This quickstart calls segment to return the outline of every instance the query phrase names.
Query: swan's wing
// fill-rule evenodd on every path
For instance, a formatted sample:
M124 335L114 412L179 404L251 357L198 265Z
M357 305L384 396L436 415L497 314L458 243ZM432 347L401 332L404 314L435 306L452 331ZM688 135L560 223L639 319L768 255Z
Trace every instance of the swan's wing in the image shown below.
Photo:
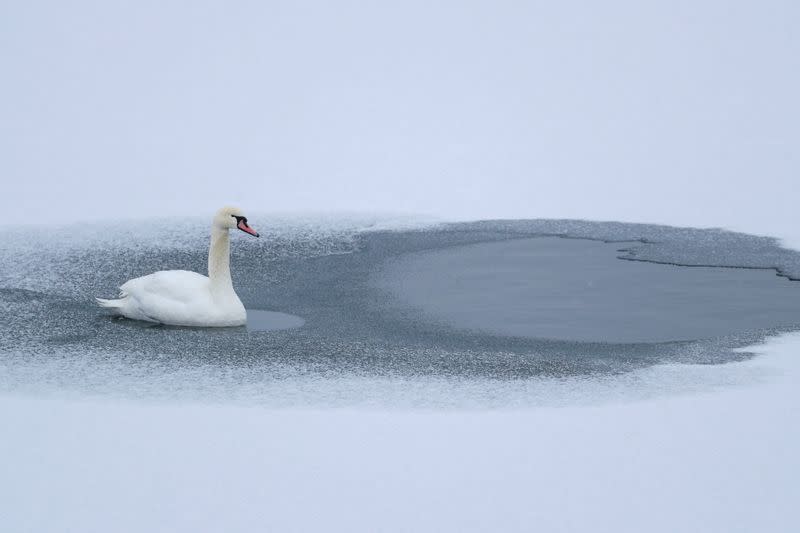
M198 273L182 270L171 270L169 271L160 271L144 276L130 280L120 287L121 292L134 296L156 295L166 299L184 302L189 302L208 289L209 278Z
M136 318L166 323L174 323L184 321L185 317L204 309L210 305L208 285L209 281L207 277L190 271L173 270L158 272L130 280L120 287L122 298L127 300L127 315Z

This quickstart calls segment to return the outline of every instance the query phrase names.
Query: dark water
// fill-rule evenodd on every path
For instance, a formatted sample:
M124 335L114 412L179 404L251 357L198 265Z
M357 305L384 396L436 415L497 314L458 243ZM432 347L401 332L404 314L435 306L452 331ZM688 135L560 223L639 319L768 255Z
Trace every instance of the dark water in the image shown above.
M222 329L166 328L111 318L91 304L93 296L112 296L124 280L160 269L183 268L205 272L207 230L204 222L120 226L114 231L75 227L51 231L16 229L3 232L0 249L0 390L110 395L253 401L285 405L382 404L390 396L407 405L506 404L512 390L523 404L537 380L606 379L666 363L717 364L749 357L733 349L756 343L768 334L795 329L800 325L800 286L786 278L800 275L800 254L779 248L772 239L725 232L626 224L565 221L501 221L443 225L424 229L377 230L375 220L280 220L264 218L258 226L262 240L234 237L232 257L234 284L247 309L280 314L252 313L247 327ZM707 265L747 268L711 268Z
M692 268L619 260L618 245L595 241L554 237L541 237L460 246L404 256L393 262L376 277L377 283L396 294L401 301L424 311L429 317L462 329L477 330L489 334L570 341L617 343L658 343L721 337L749 330L796 326L800 312L800 284L776 277L774 271L705 267Z
M251 332L277 331L279 330L300 328L305 324L305 320L297 316L279 312L256 309L250 309L247 315L247 320L246 329Z

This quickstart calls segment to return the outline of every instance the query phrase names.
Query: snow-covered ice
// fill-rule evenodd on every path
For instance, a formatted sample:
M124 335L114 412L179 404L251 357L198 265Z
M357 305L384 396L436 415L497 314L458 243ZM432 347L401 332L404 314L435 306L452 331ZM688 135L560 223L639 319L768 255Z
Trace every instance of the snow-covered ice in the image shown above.
M759 348L760 357L730 364L763 377L757 382L713 391L595 406L488 411L280 410L215 405L43 400L29 397L2 397L0 404L4 431L0 446L0 507L6 531L156 532L195 531L427 531L790 532L800 521L797 449L800 445L800 334L786 334Z

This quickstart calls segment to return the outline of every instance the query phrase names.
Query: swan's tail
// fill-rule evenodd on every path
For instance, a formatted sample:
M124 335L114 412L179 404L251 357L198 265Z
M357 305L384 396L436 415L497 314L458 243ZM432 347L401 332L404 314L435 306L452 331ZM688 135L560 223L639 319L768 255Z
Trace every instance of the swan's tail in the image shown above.
M105 308L118 309L122 307L123 303L123 299L112 299L94 298L99 306Z

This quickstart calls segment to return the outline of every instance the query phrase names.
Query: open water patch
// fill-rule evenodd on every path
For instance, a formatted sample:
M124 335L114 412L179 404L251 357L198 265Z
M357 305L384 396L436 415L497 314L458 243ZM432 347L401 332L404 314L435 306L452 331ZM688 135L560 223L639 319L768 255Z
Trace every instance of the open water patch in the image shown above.
M247 322L246 327L248 331L274 331L288 329L300 328L305 324L305 320L300 317L280 312L255 309L247 309Z
M433 320L439 320L458 328L480 331L490 334L569 341L615 343L661 343L722 337L750 330L796 326L800 315L800 284L778 277L770 270L711 267L688 268L670 265L619 260L619 244L573 238L537 237L473 244L405 255L390 263L376 278L376 283L392 292L401 301L420 310Z

